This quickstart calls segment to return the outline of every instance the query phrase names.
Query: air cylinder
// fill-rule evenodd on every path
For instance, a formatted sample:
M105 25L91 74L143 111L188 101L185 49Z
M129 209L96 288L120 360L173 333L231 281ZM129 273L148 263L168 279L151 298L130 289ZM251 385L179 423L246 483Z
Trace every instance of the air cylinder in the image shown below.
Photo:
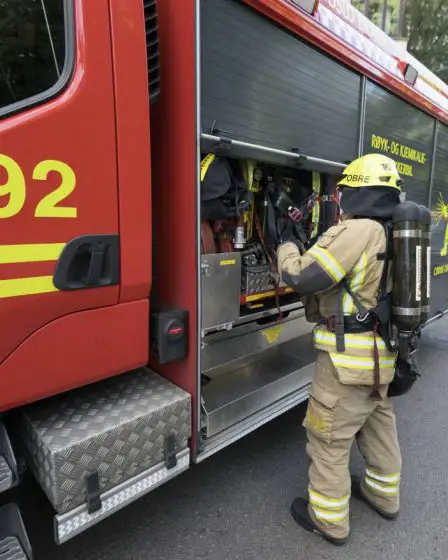
M421 218L421 211L419 205L410 201L406 201L396 206L393 216L393 273L392 312L393 320L399 330L409 332L414 330L420 325L421 317L422 285L421 279L422 269L422 242L420 222Z
M422 266L421 275L422 280L421 289L421 314L420 325L424 324L428 319L430 314L430 303L431 281L431 215L429 209L421 204L420 208L421 214L420 220L421 226Z

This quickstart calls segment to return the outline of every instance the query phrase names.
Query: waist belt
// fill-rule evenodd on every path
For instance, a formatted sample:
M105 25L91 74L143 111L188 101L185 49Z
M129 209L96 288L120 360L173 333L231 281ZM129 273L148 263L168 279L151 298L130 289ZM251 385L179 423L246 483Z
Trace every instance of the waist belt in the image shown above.
M344 333L361 333L366 332L373 331L375 326L373 318L369 316L362 322L358 321L357 316L344 316ZM332 332L336 332L336 326L337 322L335 316L333 316L328 318L324 318L320 323L324 325Z

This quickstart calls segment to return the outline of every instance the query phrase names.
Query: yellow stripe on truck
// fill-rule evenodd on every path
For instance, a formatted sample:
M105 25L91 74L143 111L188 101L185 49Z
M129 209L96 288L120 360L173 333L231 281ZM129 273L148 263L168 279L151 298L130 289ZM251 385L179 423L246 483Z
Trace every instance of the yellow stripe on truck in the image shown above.
M46 244L32 244L10 245L0 245L0 264L5 264L26 263L37 262L56 261L62 252L66 244L64 243L50 243Z
M54 285L52 276L44 276L40 277L34 277L0 280L0 299L7 298L29 295L43 294L58 291Z
M46 262L57 261L63 250L66 245L65 243L48 243L44 244L34 244L0 245L0 264L6 265L10 264L27 263ZM38 276L34 277L29 277L0 280L0 299L49 293L58 291L53 282L53 276Z

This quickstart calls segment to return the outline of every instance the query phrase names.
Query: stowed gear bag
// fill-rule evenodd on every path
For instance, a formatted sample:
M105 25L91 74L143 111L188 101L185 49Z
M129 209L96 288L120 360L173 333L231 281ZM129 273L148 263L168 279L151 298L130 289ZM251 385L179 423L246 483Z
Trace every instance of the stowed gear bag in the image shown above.
M249 208L249 194L246 182L239 173L236 166L232 166L228 159L219 157L214 154L210 153L201 161L201 220L228 220L240 216L242 212Z
M308 237L301 223L308 219L312 206L312 196L308 199L299 207L294 202L283 190L277 189L268 196L268 227L271 238L277 243L290 240L305 247L308 241Z

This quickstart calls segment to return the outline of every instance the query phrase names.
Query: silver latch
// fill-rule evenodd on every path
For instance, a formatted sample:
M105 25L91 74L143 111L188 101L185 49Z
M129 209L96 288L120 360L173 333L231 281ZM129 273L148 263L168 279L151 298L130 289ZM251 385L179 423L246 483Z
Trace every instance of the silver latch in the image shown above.
M211 272L210 271L210 266L208 262L201 262L201 274L207 277L210 277Z

